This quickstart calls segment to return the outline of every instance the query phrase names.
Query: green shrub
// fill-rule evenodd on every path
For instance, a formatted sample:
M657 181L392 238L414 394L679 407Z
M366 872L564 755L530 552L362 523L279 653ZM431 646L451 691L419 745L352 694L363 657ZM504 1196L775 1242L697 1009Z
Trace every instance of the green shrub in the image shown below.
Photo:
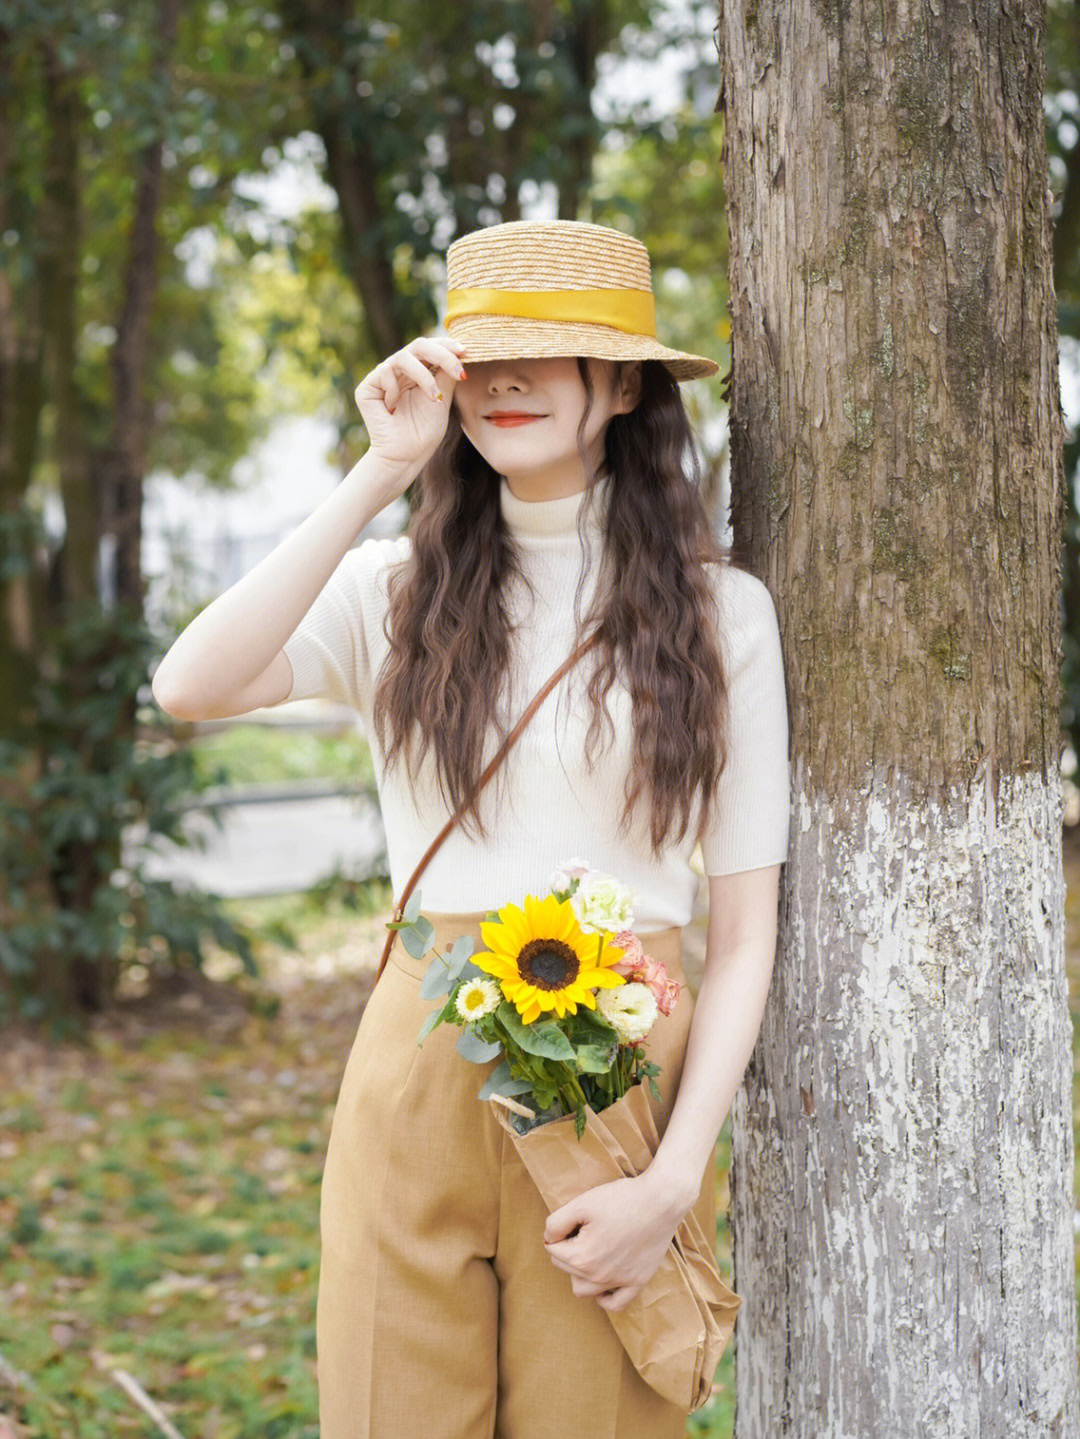
M157 970L203 965L208 939L239 958L248 973L256 972L250 934L225 918L220 896L177 889L170 881L152 880L143 873L148 843L159 834L178 844L191 843L182 827L183 800L193 787L193 757L154 738L172 723L155 704L140 707L139 698L161 644L141 619L122 607L110 611L86 605L71 608L64 623L46 637L47 672L34 687L22 732L0 736L0 997L0 1004L30 1017L102 1007L111 998L123 969L134 964ZM127 867L122 863L122 836L129 826L138 826L146 837Z

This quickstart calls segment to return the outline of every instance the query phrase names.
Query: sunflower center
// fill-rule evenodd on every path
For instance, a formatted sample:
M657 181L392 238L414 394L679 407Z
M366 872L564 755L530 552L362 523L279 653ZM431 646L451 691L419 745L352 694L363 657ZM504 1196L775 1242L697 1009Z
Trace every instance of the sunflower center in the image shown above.
M580 970L580 960L572 947L559 939L539 938L530 941L523 947L518 956L518 967L520 975L538 988L548 990L559 990L573 983Z

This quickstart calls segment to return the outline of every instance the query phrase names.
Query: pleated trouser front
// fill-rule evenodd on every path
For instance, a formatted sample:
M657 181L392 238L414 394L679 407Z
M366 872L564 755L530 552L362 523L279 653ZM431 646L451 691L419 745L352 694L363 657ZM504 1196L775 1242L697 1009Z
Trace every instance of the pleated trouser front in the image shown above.
M464 1060L456 1050L460 1027L444 1022L417 1046L418 1030L437 1002L420 999L418 984L431 959L414 961L398 943L364 1010L337 1099L322 1186L317 1338L321 1439L645 1439L683 1439L687 1417L642 1381L595 1298L574 1296L569 1275L552 1264L542 1243L547 1210L508 1136L477 1092L497 1061L481 1065ZM661 1103L649 1099L662 1135L677 1091L694 1002L685 987L671 1016L659 1016L645 1046L660 1068ZM679 929L648 936L646 947L682 983ZM440 949L461 932L479 936L477 915L431 915ZM715 1171L709 1164L694 1209L707 1235L716 1233Z

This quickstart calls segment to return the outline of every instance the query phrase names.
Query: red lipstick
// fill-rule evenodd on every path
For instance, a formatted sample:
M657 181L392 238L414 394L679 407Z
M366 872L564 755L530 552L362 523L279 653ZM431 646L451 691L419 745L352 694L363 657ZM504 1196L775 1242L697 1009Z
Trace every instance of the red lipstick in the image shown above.
M545 416L519 412L493 412L486 417L490 422L502 427L506 427L527 424L543 418Z

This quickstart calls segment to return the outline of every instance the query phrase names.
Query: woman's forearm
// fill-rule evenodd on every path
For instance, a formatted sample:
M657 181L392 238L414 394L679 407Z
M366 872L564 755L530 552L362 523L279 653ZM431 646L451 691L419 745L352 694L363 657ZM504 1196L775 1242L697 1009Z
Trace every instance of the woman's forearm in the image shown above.
M697 1198L707 1165L712 1162L716 1141L751 1056L761 1024L771 978L776 943L744 941L725 954L709 955L695 1005L678 1093L665 1133L646 1173L669 1204L672 1214L681 1218Z
M155 670L152 687L156 701L169 713L182 717L194 717L193 705L203 713L230 713L230 699L263 672L298 626L359 532L389 503L402 492L409 475L369 450L314 512L240 580L202 610L173 643Z

